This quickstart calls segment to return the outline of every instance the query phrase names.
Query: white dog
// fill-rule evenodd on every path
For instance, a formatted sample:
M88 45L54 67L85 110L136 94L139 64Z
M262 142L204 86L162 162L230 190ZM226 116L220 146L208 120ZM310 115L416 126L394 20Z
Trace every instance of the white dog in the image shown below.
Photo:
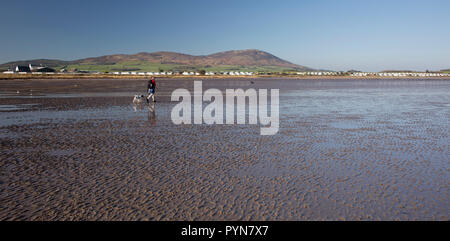
M145 100L146 102L146 99L144 95L135 95L133 100L133 104L140 104L144 102Z

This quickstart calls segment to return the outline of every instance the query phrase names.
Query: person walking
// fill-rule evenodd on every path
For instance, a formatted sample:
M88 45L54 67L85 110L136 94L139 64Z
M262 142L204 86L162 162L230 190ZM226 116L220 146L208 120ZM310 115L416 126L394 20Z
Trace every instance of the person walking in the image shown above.
M156 102L155 100L155 96L156 82L154 77L152 77L152 79L148 81L147 90L148 94L147 98L147 102L148 104L151 97L152 99L153 100L151 101Z

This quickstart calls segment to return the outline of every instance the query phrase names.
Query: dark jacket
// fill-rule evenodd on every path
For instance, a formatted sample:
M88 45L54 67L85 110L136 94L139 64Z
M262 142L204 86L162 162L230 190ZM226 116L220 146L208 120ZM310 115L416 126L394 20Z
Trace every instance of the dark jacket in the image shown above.
M156 87L156 82L153 80L149 81L148 84L147 89L155 89Z

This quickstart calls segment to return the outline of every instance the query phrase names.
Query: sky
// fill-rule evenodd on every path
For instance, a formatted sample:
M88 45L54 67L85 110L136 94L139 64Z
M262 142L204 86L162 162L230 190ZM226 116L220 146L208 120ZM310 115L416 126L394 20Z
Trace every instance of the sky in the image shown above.
M49 0L3 0L0 7L0 63L40 58L70 60L118 53L131 54L141 52L172 51L196 55L204 55L227 50L256 49L266 51L290 62L314 68L341 71L353 69L363 71L400 70L437 70L450 68L450 0L402 1L362 0L260 1L198 1L194 0L174 1L167 0L163 1L67 0L63 1Z

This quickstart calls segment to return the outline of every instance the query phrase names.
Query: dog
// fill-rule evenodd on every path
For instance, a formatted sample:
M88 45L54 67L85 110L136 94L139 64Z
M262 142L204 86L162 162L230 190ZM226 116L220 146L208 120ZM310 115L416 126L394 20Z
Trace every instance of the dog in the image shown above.
M144 102L145 100L146 102L146 99L144 95L135 95L133 100L133 104L140 104Z

